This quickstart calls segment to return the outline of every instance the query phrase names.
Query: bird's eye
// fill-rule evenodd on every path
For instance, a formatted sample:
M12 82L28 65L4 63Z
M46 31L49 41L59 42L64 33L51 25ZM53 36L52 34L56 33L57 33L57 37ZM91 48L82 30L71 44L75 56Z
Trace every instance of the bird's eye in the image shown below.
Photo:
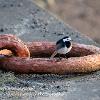
M68 38L65 40L69 41L71 39Z
M64 42L71 41L71 38L69 37L63 39Z

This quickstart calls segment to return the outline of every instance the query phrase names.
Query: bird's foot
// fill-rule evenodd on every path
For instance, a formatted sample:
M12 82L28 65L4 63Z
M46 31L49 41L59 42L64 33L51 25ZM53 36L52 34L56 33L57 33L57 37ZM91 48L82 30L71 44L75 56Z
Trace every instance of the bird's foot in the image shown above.
M58 57L60 58L57 58L57 62L62 60L62 57Z

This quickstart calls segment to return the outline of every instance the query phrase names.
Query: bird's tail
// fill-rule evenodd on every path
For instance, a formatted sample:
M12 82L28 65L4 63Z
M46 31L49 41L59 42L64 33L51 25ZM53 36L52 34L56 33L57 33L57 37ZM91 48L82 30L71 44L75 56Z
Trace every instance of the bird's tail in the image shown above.
M57 55L57 51L56 51L51 55L50 59L54 58L55 55Z

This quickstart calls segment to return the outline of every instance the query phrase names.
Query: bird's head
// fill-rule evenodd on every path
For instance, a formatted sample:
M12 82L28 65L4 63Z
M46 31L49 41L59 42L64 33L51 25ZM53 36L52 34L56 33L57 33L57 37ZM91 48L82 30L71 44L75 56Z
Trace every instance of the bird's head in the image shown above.
M67 36L63 38L63 42L66 42L71 41L71 37Z

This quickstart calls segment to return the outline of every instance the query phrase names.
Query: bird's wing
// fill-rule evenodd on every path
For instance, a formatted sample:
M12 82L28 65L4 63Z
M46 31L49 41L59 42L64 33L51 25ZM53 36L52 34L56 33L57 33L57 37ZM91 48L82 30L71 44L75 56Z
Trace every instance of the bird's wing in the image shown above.
M65 42L64 44L61 40L60 43L56 43L56 50L58 50L64 47L65 47Z
M54 57L57 53L57 51L56 51L51 55L50 59L54 58Z

